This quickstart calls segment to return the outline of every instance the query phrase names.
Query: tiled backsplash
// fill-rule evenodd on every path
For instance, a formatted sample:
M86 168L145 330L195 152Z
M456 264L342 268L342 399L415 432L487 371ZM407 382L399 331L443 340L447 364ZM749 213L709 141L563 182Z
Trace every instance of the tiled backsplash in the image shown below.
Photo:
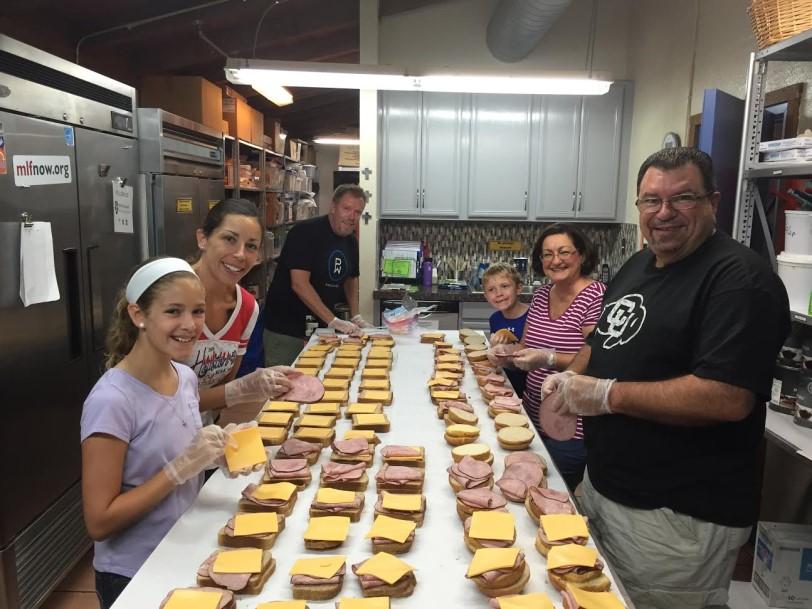
M439 273L441 277L451 276L449 262L463 262L468 270L480 262L511 262L514 257L524 256L529 258L536 240L543 230L552 223L536 222L484 222L431 220L427 221L393 220L380 220L379 245L381 250L388 240L409 240L416 241L427 240L435 266L439 260ZM597 276L603 263L608 263L612 276L637 248L637 226L633 224L586 224L578 223L578 227L583 230L596 246L598 253L598 267L595 272ZM487 245L488 240L514 240L522 242L522 250L518 252L489 252Z

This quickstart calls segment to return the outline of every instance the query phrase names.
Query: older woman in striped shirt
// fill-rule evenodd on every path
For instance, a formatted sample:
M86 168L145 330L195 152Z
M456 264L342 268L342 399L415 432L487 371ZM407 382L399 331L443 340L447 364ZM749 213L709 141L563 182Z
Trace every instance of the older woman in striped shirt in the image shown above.
M559 441L545 435L539 422L541 384L548 375L567 368L599 320L605 285L590 276L596 266L597 256L595 248L581 230L570 224L561 223L551 225L542 232L533 249L532 264L536 273L543 272L552 282L536 290L529 310L521 343L524 348L516 353L512 363L518 368L529 372L523 398L524 406L569 487L573 490L583 477L586 455L581 421L579 416L575 435L571 440Z

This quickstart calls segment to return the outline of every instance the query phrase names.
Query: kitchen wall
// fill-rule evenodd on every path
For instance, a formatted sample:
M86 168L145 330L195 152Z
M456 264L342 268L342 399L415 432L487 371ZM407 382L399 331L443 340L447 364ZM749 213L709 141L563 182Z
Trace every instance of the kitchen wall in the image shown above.
M530 257L535 241L549 223L537 222L471 222L428 220L424 221L393 220L380 220L379 225L380 230L379 243L381 250L388 240L427 241L433 259L440 262L438 273L442 278L451 276L450 263L464 262L467 271L480 262L511 262L514 256ZM599 264L609 263L611 274L615 272L636 249L637 226L633 224L578 224L579 228L583 230L597 248ZM522 250L518 252L488 252L487 245L488 240L517 240L522 242Z
M319 183L319 192L317 196L317 202L320 215L328 213L334 187L333 180L333 173L337 168L339 147L335 145L325 145L315 144L316 165L318 169Z

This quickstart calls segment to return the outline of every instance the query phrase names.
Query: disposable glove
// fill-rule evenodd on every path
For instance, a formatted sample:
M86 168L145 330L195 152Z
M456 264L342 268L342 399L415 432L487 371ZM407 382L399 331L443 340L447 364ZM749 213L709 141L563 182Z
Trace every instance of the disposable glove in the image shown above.
M489 337L489 341L491 345L504 344L513 344L514 340L511 336L506 333L500 332L492 332Z
M359 328L355 323L334 317L328 324L328 328L334 329L336 333L351 335L360 335L361 333Z
M225 397L226 407L230 407L236 404L261 401L282 395L291 389L292 385L286 374L294 369L284 366L279 366L268 368L260 368L242 377L233 380L225 384Z
M371 328L375 326L363 319L363 318L359 313L351 318L351 322L355 324L359 328L363 329L364 328Z
M541 368L552 368L555 363L555 350L539 348L526 348L513 353L513 365L520 370L529 371Z
M564 379L559 388L561 399L556 411L560 413L578 414L584 416L597 416L611 413L609 405L609 393L616 379L599 379L594 377L581 375L573 375Z
M245 468L236 472L231 472L228 467L226 461L225 456L221 456L217 461L217 465L221 472L228 478L235 478L239 476L246 475L261 470L265 467L265 463L261 463L254 466ZM257 427L258 425L256 419L248 422L237 424L231 423L227 425L223 430L226 437L226 442L231 448L236 448L236 441L231 438L231 434L236 431Z
M544 399L555 391L560 389L560 385L568 378L577 374L575 372L567 370L559 373L552 374L546 377L541 386L541 399Z
M227 438L223 429L216 425L209 425L200 430L192 441L181 454L164 466L163 470L169 479L176 485L180 485L191 479L216 462L224 453Z

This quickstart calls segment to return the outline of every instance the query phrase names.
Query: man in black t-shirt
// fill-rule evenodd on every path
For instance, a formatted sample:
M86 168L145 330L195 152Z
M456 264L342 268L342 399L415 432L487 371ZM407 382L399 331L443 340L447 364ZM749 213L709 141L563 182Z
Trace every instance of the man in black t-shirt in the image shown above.
M638 608L691 609L725 604L739 546L746 541L757 516L760 485L757 457L775 358L790 328L787 294L783 285L763 258L715 229L715 214L720 195L715 186L710 157L694 148L675 148L654 153L642 164L637 178L639 225L650 247L632 256L607 287L600 321L568 371L548 377L541 392L559 391L562 412L583 415L587 460L582 505L611 563Z
M289 231L282 249L275 273L267 294L264 312L265 331L263 337L266 366L291 364L302 349L306 338L306 315L312 315L322 327L329 327L340 333L355 334L363 327L371 326L358 314L359 251L355 233L366 202L366 194L360 186L351 184L338 186L334 193L328 214L299 223ZM340 320L335 313L335 306L340 303L347 303L352 321Z

